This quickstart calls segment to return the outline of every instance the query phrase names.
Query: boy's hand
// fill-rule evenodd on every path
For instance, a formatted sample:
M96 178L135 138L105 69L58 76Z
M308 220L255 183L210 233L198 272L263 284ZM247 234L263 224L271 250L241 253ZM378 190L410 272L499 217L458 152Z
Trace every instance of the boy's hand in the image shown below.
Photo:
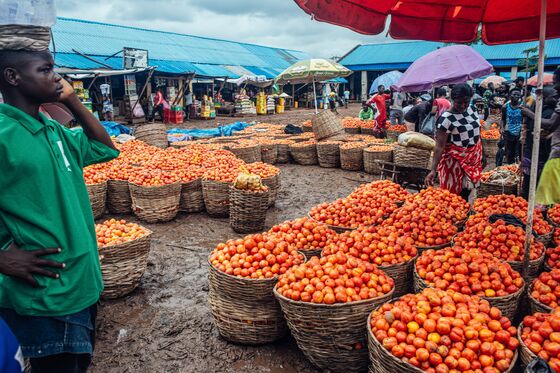
M0 251L0 273L10 277L14 277L23 281L34 287L39 285L33 276L38 275L50 277L55 279L59 278L59 275L44 268L45 267L57 268L62 269L66 264L39 258L46 255L61 253L59 248L45 249L41 249L33 251L20 250L15 244L11 244L6 251Z
M60 82L63 86L63 90L59 98L59 102L64 103L66 104L69 100L76 97L74 90L72 86L68 81L63 78Z

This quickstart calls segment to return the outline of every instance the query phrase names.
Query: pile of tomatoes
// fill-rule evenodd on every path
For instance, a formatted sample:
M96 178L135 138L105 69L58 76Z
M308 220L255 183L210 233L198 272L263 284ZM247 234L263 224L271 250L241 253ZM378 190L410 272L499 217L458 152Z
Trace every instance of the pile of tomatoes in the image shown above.
M557 247L553 247L546 249L546 265L550 268L559 268L560 270L560 246L555 246Z
M557 204L552 207L553 208L548 209L547 214L548 217L554 224L559 225L560 225L560 204Z
M487 372L505 372L510 366L519 343L516 337L516 328L512 326L510 320L502 315L501 310L490 306L487 301L455 292L429 288L418 294L407 294L394 303L387 303L371 314L370 321L371 330L375 338L389 353L405 362L425 371L437 373L476 371Z
M398 184L388 180L382 180L364 184L355 189L349 196L351 198L362 199L380 197L385 197L395 202L403 201L411 195L408 191Z
M290 245L294 249L303 251L316 250L322 250L327 244L327 243L336 239L337 233L329 228L325 225L307 217L304 217L282 223L272 227L268 233L275 235Z
M211 254L210 259L211 264L218 270L230 275L246 278L259 279L272 278L284 273L290 268L303 262L303 256L294 248L277 236L270 234L254 234L241 239L230 240L225 243L220 243Z
M87 185L92 185L99 184L105 182L108 178L106 172L108 166L107 162L102 164L98 164L90 166L84 168L83 171L84 180Z
M279 168L269 164L261 162L256 162L254 163L246 164L247 170L251 173L259 175L263 179L267 179L275 176L279 174L280 172Z
M560 269L553 269L549 272L544 272L540 274L538 278L534 280L531 289L531 296L539 302L549 307L554 308L558 307L560 302Z
M408 129L407 129L406 125L398 124L396 125L389 125L387 129L389 131L393 131L402 133L407 132Z
M200 166L194 165L187 165L183 169L175 171L174 175L179 178L182 183L188 183L201 178L204 174L206 170Z
M505 223L502 219L492 223L484 220L479 223L473 225L467 224L465 230L457 235L454 239L455 246L461 247L465 249L471 249L476 248L483 252L491 253L496 258L506 261L522 261L524 254L525 232L523 228ZM545 250L544 245L540 242L533 240L530 251L530 260L535 260L541 258Z
M354 231L344 233L339 235L337 240L328 244L323 251L323 255L329 255L341 252L346 254L374 264L378 266L389 266L407 262L413 259L417 256L417 249L414 247L412 239L401 235L392 227L377 226L375 227L364 227Z
M148 234L147 230L139 225L134 223L128 223L124 220L109 219L100 224L96 224L95 227L97 242L99 248L116 245L136 240Z
M474 250L466 250L459 247L451 247L439 251L431 250L426 251L416 260L416 270L420 278L424 280L429 286L444 290L452 290L467 295L474 295L488 297L500 297L516 293L524 286L524 281L520 274L512 269L510 265L495 258L492 254Z
M356 118L350 117L346 117L342 119L342 124L344 128L360 128L362 123L362 120Z
M410 195L406 202L418 203L423 208L429 210L438 210L438 214L442 214L442 210L445 212L443 217L456 223L460 222L466 219L470 210L470 204L461 197L445 189L430 187L419 192L419 193Z
M159 169L141 169L129 178L129 182L137 185L149 187L162 186L172 184L181 180L176 174L172 172Z
M550 368L556 372L560 372L560 309L554 309L551 314L537 313L527 316L523 320L523 327L521 331L521 339L523 344L532 352L547 362Z
M280 276L277 286L277 291L286 298L296 301L330 304L351 302L369 299L374 299L389 293L394 287L394 281L373 264L339 253L334 255L320 257L312 257L308 262L292 267L284 274Z

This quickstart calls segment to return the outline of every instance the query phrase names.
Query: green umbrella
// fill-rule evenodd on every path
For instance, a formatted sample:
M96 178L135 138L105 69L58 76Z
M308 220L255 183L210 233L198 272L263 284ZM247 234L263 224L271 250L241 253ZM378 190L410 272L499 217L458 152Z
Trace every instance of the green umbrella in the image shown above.
M336 78L346 77L352 74L352 71L340 64L334 61L325 59L312 59L308 60L303 60L296 63L289 67L284 71L275 79L275 83L282 84L291 84L312 83L313 87L315 103L315 109L317 113L317 101L315 87L315 82L319 81L324 81Z

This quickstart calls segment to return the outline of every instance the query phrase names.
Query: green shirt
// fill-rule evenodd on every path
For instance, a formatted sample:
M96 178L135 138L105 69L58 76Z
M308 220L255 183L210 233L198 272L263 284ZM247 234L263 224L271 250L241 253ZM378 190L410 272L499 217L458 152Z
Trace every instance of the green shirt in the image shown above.
M359 114L359 119L364 120L373 120L374 118L374 113L372 109L370 108L368 108L368 110L361 109L361 110Z
M43 248L61 248L62 252L44 258L66 263L66 267L60 270L51 269L60 274L59 280L43 276L35 276L40 287L35 288L17 279L0 274L0 307L9 308L22 315L33 316L62 316L80 311L97 302L103 289L94 224L94 220L83 176L83 167L91 164L105 162L119 156L117 151L99 142L89 139L82 130L69 130L41 114L40 122L17 108L4 104L0 104L0 248L6 248L12 241L25 251Z

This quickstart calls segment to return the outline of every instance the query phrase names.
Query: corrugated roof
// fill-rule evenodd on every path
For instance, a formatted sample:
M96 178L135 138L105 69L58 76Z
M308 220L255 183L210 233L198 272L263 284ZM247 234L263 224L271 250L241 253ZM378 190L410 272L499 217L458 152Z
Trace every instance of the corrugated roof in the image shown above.
M377 44L360 45L343 57L340 63L349 68L356 71L373 69L378 70L407 67L413 62L424 55L444 46L444 43L421 41L412 41L408 42L401 42ZM496 66L510 66L515 65L516 61L524 56L523 51L539 44L535 42L521 43L490 46L484 44L474 45L472 47L491 63ZM560 58L560 39L547 40L545 49L549 64L555 63L556 59Z
M53 33L57 54L61 56L61 60L57 60L57 64L64 62L84 63L73 67L85 68L100 67L82 57L73 59L68 54L75 54L74 49L89 56L110 56L126 47L149 50L150 64L161 66L158 70L169 72L183 72L193 69L202 75L211 76L223 76L238 77L222 66L252 66L262 68L283 70L298 60L311 58L303 52L196 36L81 20L59 17L53 28Z

